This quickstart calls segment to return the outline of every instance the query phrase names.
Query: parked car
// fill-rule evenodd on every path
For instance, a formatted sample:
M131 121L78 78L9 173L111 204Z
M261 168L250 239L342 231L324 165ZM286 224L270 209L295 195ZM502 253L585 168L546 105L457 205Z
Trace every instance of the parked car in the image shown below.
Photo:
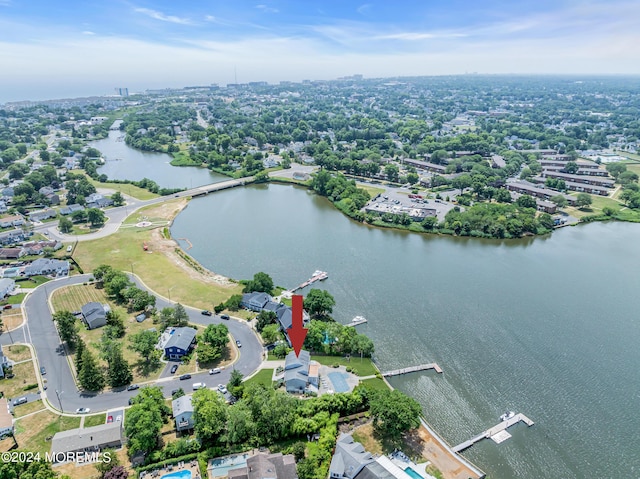
M112 415L109 415L107 419L107 423L112 423L114 418L113 417Z
M171 396L176 395L174 394L178 393L179 389L175 389L171 391Z
M219 374L221 371L221 369L219 368L214 368L209 370L209 374L211 375L215 374Z
M179 377L180 380L186 380L191 378L191 375L189 374L184 374Z
M14 400L13 405L15 406L27 403L28 401L26 397L21 397Z
M178 367L177 363L176 365L175 363L171 368L170 373L173 374L177 371Z
M44 366L42 366L41 368L40 366L40 371L41 375L45 375L46 374L46 370Z
M12 305L10 304L6 304L8 305L4 305L3 309L5 310L10 309L12 309Z
M132 384L127 387L128 392L129 391L130 391L139 389L139 385L135 384Z
M236 344L238 348L241 348L242 346L241 342L238 340L236 340Z
M79 414L88 414L90 412L90 408L83 408L85 407L76 409L76 413Z
M219 317L222 317L220 318L224 320L228 320L230 319L229 315L225 314L223 314Z
M193 387L193 390L197 390L199 389L206 388L206 384L202 382L196 382L198 383L194 383L192 387Z
M71 252L72 250L72 245L68 245L70 246L67 246L66 251L67 252Z
M81 311L75 311L72 313L74 316L78 316L82 315L82 312Z
M208 310L204 310L200 312L202 313L200 314L207 316L212 316L212 312Z
M226 386L222 384L219 384L217 388L219 392L223 393L221 394L226 394L228 392Z
M120 416L119 414L116 418L116 422L121 422L122 418L121 414Z

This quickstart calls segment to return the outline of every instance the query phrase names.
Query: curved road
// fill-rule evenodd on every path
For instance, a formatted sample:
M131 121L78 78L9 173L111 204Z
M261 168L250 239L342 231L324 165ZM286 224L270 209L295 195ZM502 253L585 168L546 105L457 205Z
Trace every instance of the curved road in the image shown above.
M53 291L66 286L86 282L91 275L85 274L56 280L41 285L27 296L24 303L25 322L19 329L0 335L0 344L5 345L22 342L32 344L36 351L38 369L43 366L46 368L47 390L42 392L42 399L46 397L52 406L65 413L74 413L77 408L88 407L94 412L127 406L129 398L135 396L138 391L127 391L126 387L110 390L100 393L88 393L80 391L75 384L66 355L54 324L48 302L48 298ZM225 321L216 316L205 316L195 309L186 307L190 322L204 325L225 323L234 339L241 341L243 347L239 349L239 357L232 366L215 375L209 375L207 371L192 374L192 379L182 381L171 375L139 385L156 384L162 388L165 396L170 396L172 390L182 387L186 393L191 392L193 382L204 382L209 388L221 383L226 384L229 380L232 369L236 369L246 376L255 371L262 362L263 348L253 331L246 322L233 320ZM159 309L176 304L156 295L156 307ZM135 277L131 277L138 287L149 290Z

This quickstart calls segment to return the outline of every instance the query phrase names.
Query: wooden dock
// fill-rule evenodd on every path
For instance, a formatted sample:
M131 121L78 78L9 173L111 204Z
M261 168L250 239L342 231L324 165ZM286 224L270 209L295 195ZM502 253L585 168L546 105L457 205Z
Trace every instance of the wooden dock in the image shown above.
M454 452L458 453L470 447L481 440L492 437L502 432L521 421L525 423L529 427L534 425L534 422L523 414L517 414L512 418L502 422L495 426L462 443L452 448Z
M443 373L442 369L435 363L430 363L411 367L399 369L382 373L382 376L387 377L395 376L404 374L426 370L433 369L439 374Z

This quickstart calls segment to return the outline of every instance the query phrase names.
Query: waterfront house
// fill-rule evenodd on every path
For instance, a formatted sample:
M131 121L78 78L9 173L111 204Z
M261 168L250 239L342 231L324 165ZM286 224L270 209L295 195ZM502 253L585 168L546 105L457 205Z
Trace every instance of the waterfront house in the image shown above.
M309 351L301 350L298 356L292 351L286 356L284 370L284 381L286 391L290 393L318 392L319 380L318 372L319 368L315 361L311 361Z
M90 302L81 307L82 318L90 330L106 325L107 321L107 314L110 310L109 305L96 302Z
M172 401L172 414L175 421L177 431L182 431L194 429L194 418L193 420L194 409L192 403L192 395L184 395Z
M180 327L178 328L168 328L161 337L159 344L161 350L162 348L167 359L179 359L190 352L195 345L197 332L194 328L186 327Z
M375 463L375 459L371 453L365 450L361 443L354 441L352 436L348 434L342 434L337 440L329 470L329 479L353 479L369 464Z
M56 433L51 440L51 453L56 461L66 456L60 453L92 452L98 452L108 448L115 449L122 447L123 443L123 438L121 422L117 421L116 422L108 423L95 426L68 430Z
M241 302L241 306L252 311L256 312L260 312L268 302L272 300L272 297L266 293L262 292L243 293L243 297Z

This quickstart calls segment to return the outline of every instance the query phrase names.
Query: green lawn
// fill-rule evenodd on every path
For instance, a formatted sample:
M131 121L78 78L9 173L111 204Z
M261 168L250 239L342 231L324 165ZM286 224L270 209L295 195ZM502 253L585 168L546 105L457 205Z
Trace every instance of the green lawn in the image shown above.
M359 376L366 376L375 375L378 371L372 362L370 358L366 358L352 357L350 361L343 357L335 356L312 356L312 359L317 361L323 365L331 366L335 364L351 367L354 373Z
M133 197L142 200L152 199L158 197L159 195L152 193L145 189L129 184L112 183L108 182L102 183L89 178L90 183L91 183L97 188L102 188L111 189Z
M271 386L272 382L273 373L274 369L262 369L257 373L249 379L244 382L245 385L256 384L261 384L265 386Z
M376 390L389 390L389 387L386 382L382 379L377 378L373 378L371 379L367 379L360 381L360 385L361 384L371 389Z
M28 280L22 281L17 281L16 283L18 287L27 288L34 288L38 286L52 280L44 276L31 276Z
M50 438L57 432L71 429L78 428L80 424L80 418L74 417L59 416L47 410L46 410L30 416L20 419L15 422L15 426L16 438L22 450L45 453L50 451L51 445Z
M20 293L18 294L9 296L5 301L9 304L17 305L15 304L21 304L24 299L26 295L26 293ZM25 287L29 287L27 286L22 286Z
M106 414L104 413L100 413L102 414L98 414L85 417L84 424L83 428L105 424L106 420Z
M384 192L386 190L383 188L381 188L373 186L367 186L359 184L358 187L359 188L363 189L369 193L372 198L376 197L379 194Z

